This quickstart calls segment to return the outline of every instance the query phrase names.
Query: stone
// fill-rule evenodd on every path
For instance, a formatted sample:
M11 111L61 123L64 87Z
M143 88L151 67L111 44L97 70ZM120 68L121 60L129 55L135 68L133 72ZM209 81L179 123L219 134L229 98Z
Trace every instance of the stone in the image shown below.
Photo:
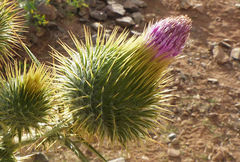
M135 24L132 18L128 16L124 17L116 19L116 23L121 26L124 27L130 27L134 25L135 25Z
M35 153L31 155L26 155L28 156L22 157L25 159L21 161L24 162L49 162L48 157L44 154L40 152L39 153Z
M223 64L229 61L229 57L225 52L223 49L224 48L218 45L214 46L212 53L213 51L213 57L216 62L220 64Z
M112 3L114 4L111 4L106 7L107 15L110 17L119 17L124 16L126 11L125 10L123 6L123 5L116 3Z
M85 18L79 18L79 22L84 23L89 22L89 20Z
M175 149L171 148L169 148L167 152L168 156L171 157L176 157L174 158L180 157L180 153L181 155L180 150Z
M149 161L149 158L147 156L143 155L141 158L142 160Z
M138 7L143 8L147 7L147 3L146 5L145 1L141 0L132 0Z
M80 9L78 13L78 15L85 18L89 18L89 12L90 14L89 8L85 7L84 7L80 8Z
M131 0L129 1L125 1L124 5L123 3L124 9L126 9L126 11L130 12L134 12L139 11L139 8L137 4L133 2L135 1Z
M107 14L105 12L96 10L92 10L94 11L90 11L90 17L96 20L101 21L105 21L107 18Z
M180 7L183 9L188 9L193 6L192 4L192 0L182 0L180 4Z
M108 161L109 162L125 162L125 159L122 157L112 160Z
M51 29L58 29L58 27L57 23L53 21L49 21L46 26Z
M137 36L139 36L143 33L133 30L131 30L130 33Z
M239 9L240 9L240 3L236 3L238 4L235 4L235 7Z
M57 17L57 10L53 5L49 4L41 3L38 7L37 5L37 9L40 15L45 15L46 19L46 20L51 21L55 20Z
M102 28L104 26L102 24L98 22L95 22L91 24L91 26L94 30L98 30L98 28Z
M103 1L97 1L96 7L94 7L98 10L102 10L106 7L106 3Z
M238 60L240 60L240 48L233 48L231 52L231 58Z
M207 81L214 84L218 84L218 80L214 78L207 78Z
M171 133L168 135L168 139L172 140L176 138L176 134L175 133Z
M143 21L144 17L140 12L134 12L133 14L132 12L132 17L135 23L138 24L139 24Z
M107 4L109 5L117 3L115 0L107 0Z
M219 44L220 46L230 49L233 47L228 43L224 41L221 41Z
M201 4L196 4L196 6L195 4L193 8L197 10L198 12L203 13L204 13L204 6Z

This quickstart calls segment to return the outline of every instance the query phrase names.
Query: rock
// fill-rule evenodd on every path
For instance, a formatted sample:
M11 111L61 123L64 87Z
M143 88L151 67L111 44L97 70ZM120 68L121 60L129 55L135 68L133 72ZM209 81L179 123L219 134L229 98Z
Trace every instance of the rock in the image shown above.
M208 78L207 81L214 84L218 84L218 80L214 78Z
M58 29L58 27L57 23L53 21L49 21L46 26L51 29Z
M179 145L179 139L175 138L171 141L171 144L177 146L175 145Z
M105 12L101 11L93 10L94 11L90 11L90 17L91 17L99 21L103 21L107 19L107 14Z
M111 4L106 7L107 13L107 15L110 17L117 17L124 16L125 12L126 12L124 8L121 4L115 3Z
M240 48L233 48L231 52L231 56L233 59L240 60Z
M40 152L38 153L37 153L23 157L25 159L23 160L21 161L23 162L49 162L48 157L44 154Z
M225 52L223 49L224 48L218 45L214 46L212 53L213 51L213 57L216 62L220 64L223 64L229 61L229 57Z
M169 148L167 152L168 156L171 157L180 157L181 152L180 154L180 150L175 149L171 148L170 148Z
M85 18L89 18L89 11L90 13L89 8L85 7L83 7L79 10L78 15Z
M147 4L142 0L132 0L138 7L143 8L147 7Z
M94 23L92 23L91 26L94 30L98 30L99 26L101 28L104 26L100 23L96 22Z
M196 6L195 4L193 8L197 10L198 12L203 13L204 13L204 8L202 4L196 4Z
M235 7L239 9L240 9L240 3L236 3L238 4L235 4Z
M112 160L108 161L109 162L125 162L125 159L122 157Z
M211 51L212 52L214 48L217 44L216 42L208 42L208 47L210 52Z
M170 133L168 136L169 139L172 140L176 138L176 134L174 133Z
M79 22L85 23L90 21L89 20L85 18L79 18Z
M188 9L193 6L192 4L192 0L182 0L180 4L180 7L183 9Z
M149 158L148 157L143 155L141 158L142 160L149 161Z
M140 24L143 20L144 19L143 15L139 12L134 12L132 15L132 17L133 19L136 24Z
M56 19L57 17L57 10L54 6L49 4L41 3L38 7L37 5L37 9L39 13L39 14L44 15L45 15L46 19L47 20L52 21Z
M107 0L107 4L109 5L117 3L115 0Z
M140 36L142 33L134 30L131 30L131 33L134 35Z
M106 7L106 3L103 1L97 1L96 7L94 7L98 10L102 10Z
M134 25L135 25L135 24L132 18L128 16L124 17L116 19L116 23L121 26L124 27L130 27Z
M135 12L139 10L139 8L137 4L133 2L135 1L131 0L129 1L125 1L124 5L124 9L125 7L126 11L131 12Z
M147 18L155 18L156 16L156 14L154 13L148 13L144 16Z
M233 47L228 43L224 41L221 41L219 44L220 46L230 49Z

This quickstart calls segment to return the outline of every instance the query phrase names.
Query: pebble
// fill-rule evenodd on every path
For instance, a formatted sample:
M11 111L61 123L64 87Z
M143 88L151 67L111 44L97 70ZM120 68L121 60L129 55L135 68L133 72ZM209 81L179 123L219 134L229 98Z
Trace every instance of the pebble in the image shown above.
M44 154L40 152L39 153L35 153L31 155L28 155L28 158L22 161L25 162L49 162L48 157Z
M204 13L204 8L202 4L196 4L193 8L197 10L198 12L203 13Z
M175 149L171 148L170 148L169 148L167 152L168 156L171 157L180 157L181 152L180 154L180 150Z
M218 84L218 80L214 78L207 78L207 81L214 84Z
M149 161L149 158L147 156L143 155L141 158L144 160Z
M235 3L235 8L236 6L239 10L240 8L240 3L237 3L236 5Z
M135 25L135 23L131 17L127 16L125 17L124 17L116 19L116 23L121 26L124 27L129 27Z
M213 51L213 57L216 62L220 64L223 64L229 61L229 56L224 52L226 51L224 51L222 46L217 45L215 46L214 47L212 53Z
M139 11L139 8L136 3L135 4L133 0L127 0L129 1L125 1L124 5L123 3L125 10L126 8L126 11L130 12L134 12Z
M231 52L231 56L233 59L240 60L240 48L233 48Z
M180 7L183 9L190 9L188 8L192 7L192 0L182 0L180 4Z
M144 17L140 12L134 12L132 15L132 17L135 23L138 24L139 24L143 21Z
M134 35L140 36L142 33L134 30L129 31Z
M96 30L98 30L99 27L103 27L103 25L102 24L98 22L95 22L91 24L91 27Z
M119 17L124 16L124 15L126 12L123 6L123 5L117 3L113 3L111 4L110 4L106 7L107 13L108 16L113 17Z
M220 46L230 49L233 47L228 43L224 41L223 41L219 43Z
M109 162L125 162L125 159L122 157L108 161Z
M135 4L141 8L143 8L147 7L147 4L142 0L132 0Z
M90 12L90 17L91 17L97 20L102 21L106 20L107 18L107 14L105 12L101 11L94 10Z
M170 133L168 136L169 139L172 140L176 138L176 134L174 133Z

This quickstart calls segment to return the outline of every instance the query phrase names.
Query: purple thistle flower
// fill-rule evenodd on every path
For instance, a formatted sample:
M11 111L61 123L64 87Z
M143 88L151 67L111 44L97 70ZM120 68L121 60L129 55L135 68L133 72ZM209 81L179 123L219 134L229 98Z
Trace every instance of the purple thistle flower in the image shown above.
M166 57L173 57L178 55L182 50L189 35L190 29L191 31L192 22L190 18L186 16L180 16L176 17L171 17L161 20L150 26L148 28L146 32L147 39L149 40L148 43L157 50L157 54L153 57L156 58L162 55L166 55Z

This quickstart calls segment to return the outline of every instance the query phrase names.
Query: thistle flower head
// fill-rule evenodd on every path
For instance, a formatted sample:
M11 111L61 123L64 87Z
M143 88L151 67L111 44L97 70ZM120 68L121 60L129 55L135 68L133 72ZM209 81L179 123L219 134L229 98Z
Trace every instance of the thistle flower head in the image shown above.
M95 135L101 139L107 138L114 142L115 141L125 144L130 141L149 137L149 131L162 125L163 120L169 120L164 115L170 111L160 106L162 102L166 101L169 95L165 95L162 90L170 83L168 72L168 66L173 59L152 59L152 56L157 56L159 54L165 56L164 52L171 56L177 55L181 50L187 38L190 27L190 19L183 17L178 18L171 18L163 20L149 28L144 34L138 37L134 36L128 39L128 32L125 31L118 36L116 29L105 41L105 33L101 30L98 31L98 35L95 48L92 44L91 36L87 30L85 33L85 39L86 43L79 42L75 36L71 35L73 41L75 45L76 49L71 48L66 44L61 42L62 46L71 58L69 58L54 50L54 55L60 64L56 65L58 74L57 80L62 96L63 104L69 108L72 119L72 127L75 132L91 136Z
M23 38L21 37L23 36L19 35L19 32L23 32L24 27L23 26L24 23L23 14L17 6L17 4L15 0L1 0L0 3L0 60L2 61L10 56L12 56L13 50L14 52L13 48L17 46L19 42L19 38Z
M185 16L180 16L176 17L172 17L166 18L157 22L154 24L149 26L145 34L146 34L147 40L148 40L148 44L155 48L157 51L157 53L154 58L164 55L167 57L173 57L178 55L182 50L189 35L189 34L191 27L191 20L189 17Z
M27 71L27 66L25 61L23 69L17 62L14 67L9 65L6 68L6 75L0 78L0 118L1 128L6 132L10 132L14 135L17 134L20 141L23 133L30 133L34 130L41 131L41 123L48 123L50 118L51 112L50 110L53 106L53 98L52 100L53 91L50 85L51 81L49 74L44 66L36 67L35 65L31 65Z

